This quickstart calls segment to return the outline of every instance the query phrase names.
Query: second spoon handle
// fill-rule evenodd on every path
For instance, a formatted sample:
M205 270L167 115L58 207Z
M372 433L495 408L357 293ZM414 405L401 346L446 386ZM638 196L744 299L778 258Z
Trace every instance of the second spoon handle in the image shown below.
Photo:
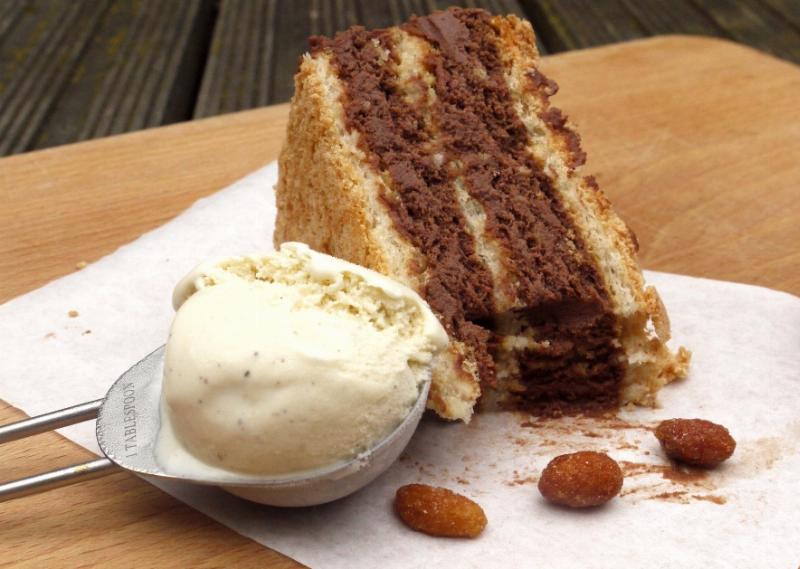
M99 458L94 460L4 483L0 484L0 503L13 499L77 483L107 475L122 468L106 458Z
M0 503L5 501L107 475L121 468L107 458L99 458L87 462L66 467L0 484ZM0 426L0 444L24 438L77 423L96 418L104 399L99 399L12 423Z

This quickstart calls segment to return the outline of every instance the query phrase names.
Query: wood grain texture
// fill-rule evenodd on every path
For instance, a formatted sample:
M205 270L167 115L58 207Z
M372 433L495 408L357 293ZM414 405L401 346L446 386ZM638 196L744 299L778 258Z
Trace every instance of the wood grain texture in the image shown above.
M162 2L158 0L137 0L133 2L119 2L114 5L104 29L106 33L114 31L112 36L96 44L84 63L88 67L98 66L97 58L102 60L101 71L97 73L98 87L90 93L91 99L85 113L80 113L72 122L81 128L76 139L84 140L156 126L188 118L194 98L194 83L182 74L183 68L199 64L196 54L188 48L199 39L197 28L203 28L208 8L202 0L178 2ZM182 105L177 99L185 99Z
M96 260L132 238L167 221L200 197L225 186L276 157L283 138L288 109L285 105L260 110L255 114L240 113L47 150L0 159L0 197L5 205L0 211L0 295L1 302L74 270L78 262ZM28 212L23 221L20 212Z
M0 155L17 153L28 149L45 121L47 113L68 81L71 72L91 38L97 24L109 6L107 0L90 3L84 0L70 3L33 2L6 20L15 20L14 26L9 26L9 36L0 46L0 145Z
M691 0L694 4L725 30L727 37L796 62L800 62L800 29L790 22L797 19L797 1L792 8L785 6L785 11L776 9L781 7L779 2L773 2L770 7L759 2L742 2L738 0Z
M710 35L736 40L800 63L800 1L791 0L384 0L188 0L181 2L155 0L0 0L0 155L11 154L287 101L291 96L298 57L307 49L307 36L315 34L331 35L356 23L372 28L392 26L416 15L454 5L483 8L495 14L517 14L533 21L540 53L557 52L670 33Z
M16 23L23 14L27 6L27 0L7 0L0 4L0 37L5 37L6 32Z
M696 34L708 36L718 36L737 41L796 62L800 62L800 3L793 0L520 0L542 41L551 52L578 49L661 34Z
M211 25L211 0L195 0L165 3L160 0L29 0L25 1L0 2L0 154L10 154L185 120L191 116Z
M276 47L281 48L275 41L279 0L228 0L221 2L209 54L194 111L195 118L204 117L267 105L272 102L273 82L273 61Z
M556 52L583 48L644 37L650 35L625 7L621 0L522 0L524 8L528 13L537 34L541 36L543 43L552 51Z
M645 268L754 283L800 294L800 164L796 159L800 137L800 70L794 66L729 42L672 36L560 55L545 59L542 69L562 84L555 101L578 123L589 157L589 169L639 236ZM197 198L211 193L276 157L283 137L287 106L261 109L2 159L0 169L0 299L8 299L74 270L77 261L96 259L175 216ZM230 532L132 476L122 473L74 487L2 505L0 520L0 566L29 567L126 566L219 567L294 567L293 562ZM3 447L0 480L86 459L87 453L53 433ZM0 408L0 422L22 417L20 412L6 405Z
M650 0L646 2L639 0L620 0L625 7L646 31L647 35L676 34L719 36L725 37L725 30L718 25L715 21L687 0Z
M415 14L424 14L455 5L483 8L495 14L515 14L523 17L522 8L516 0L388 0L382 3L371 0L221 0L208 58L194 112L195 119L224 113L248 109L289 100L293 91L293 76L297 68L297 60L308 48L307 38L312 35L331 36L354 25L363 25L369 28L381 28L399 24Z

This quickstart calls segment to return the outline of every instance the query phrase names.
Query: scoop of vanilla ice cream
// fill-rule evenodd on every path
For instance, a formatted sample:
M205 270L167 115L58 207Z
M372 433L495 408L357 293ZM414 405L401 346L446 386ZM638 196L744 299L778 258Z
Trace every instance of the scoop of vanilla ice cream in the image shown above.
M285 474L318 468L354 457L386 437L402 422L418 397L434 354L448 344L446 333L426 303L412 290L371 270L310 250L306 245L289 242L273 253L231 258L199 266L180 282L172 299L177 310L165 352L163 395L164 414L177 441L202 462L228 470L257 474Z

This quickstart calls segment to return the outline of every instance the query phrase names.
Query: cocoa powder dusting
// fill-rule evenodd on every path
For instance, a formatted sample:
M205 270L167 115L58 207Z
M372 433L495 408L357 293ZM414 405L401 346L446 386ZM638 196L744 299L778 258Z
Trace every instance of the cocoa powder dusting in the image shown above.
M669 492L662 492L649 497L652 499L665 501L683 503L688 503L688 493L685 491L673 491Z
M672 463L669 467L665 467L662 471L662 476L664 479L683 484L700 482L708 479L709 475L708 471L703 469L682 466Z
M519 486L521 485L536 484L540 477L533 475L525 477L516 476L511 480L505 483L508 486Z
M720 505L727 504L727 499L721 496L711 495L691 495L692 499L711 502Z
M639 463L627 461L620 461L619 463L626 476L634 476L646 474L659 474L663 479L682 484L689 484L704 481L708 478L708 471L702 469L687 467L673 463L668 465L664 465L647 463Z
M647 497L650 499L683 504L688 504L692 501L705 501L719 505L723 505L727 503L727 499L721 496L709 494L702 495L700 494L691 494L686 491L673 491L669 492L663 492Z

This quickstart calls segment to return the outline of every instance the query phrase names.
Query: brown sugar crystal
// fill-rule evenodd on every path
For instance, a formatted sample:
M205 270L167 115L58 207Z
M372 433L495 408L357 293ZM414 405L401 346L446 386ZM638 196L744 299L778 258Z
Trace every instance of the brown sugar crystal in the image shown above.
M554 503L574 508L582 508L602 505L610 500L620 492L623 482L623 474L618 464L606 454L592 451L582 451L558 456L551 461L542 473L538 486L540 492L548 500Z
M482 509L478 504L466 497L444 488L420 484L410 484L397 489L395 500L395 509L399 517L412 529L434 536L472 538L479 536L487 524L487 519Z

